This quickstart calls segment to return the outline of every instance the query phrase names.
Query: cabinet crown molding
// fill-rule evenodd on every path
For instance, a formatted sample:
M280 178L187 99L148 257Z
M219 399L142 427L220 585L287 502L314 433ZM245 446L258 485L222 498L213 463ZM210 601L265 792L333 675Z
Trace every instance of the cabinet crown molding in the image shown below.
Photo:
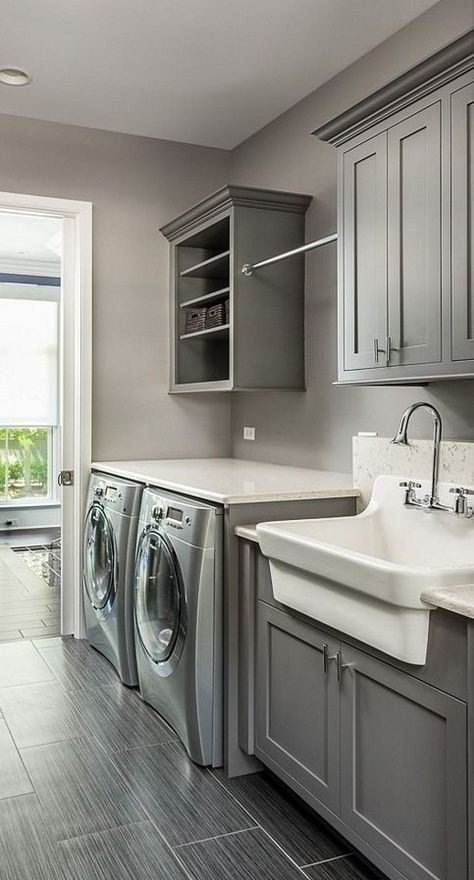
M234 185L229 184L221 188L197 203L173 220L160 228L160 232L171 242L193 227L198 219L201 223L210 220L225 209L237 206L241 206L257 208L266 208L301 214L305 213L312 199L311 195L263 189L254 187Z
M424 95L438 88L473 67L474 61L474 28L470 30L437 52L410 69L342 113L315 129L312 134L322 140L338 146L412 103Z

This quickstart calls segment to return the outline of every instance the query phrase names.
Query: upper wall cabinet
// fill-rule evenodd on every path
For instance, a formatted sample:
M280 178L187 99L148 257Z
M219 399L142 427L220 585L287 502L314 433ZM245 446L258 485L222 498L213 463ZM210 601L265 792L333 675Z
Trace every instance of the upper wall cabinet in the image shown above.
M316 131L316 135L338 147L338 380L345 383L412 383L474 375L474 227L473 218L474 82L473 31Z
M227 186L200 202L160 230L170 242L171 292L171 372L170 390L174 392L252 390L269 388L304 389L304 260L299 257L248 276L242 274L242 267L298 246L304 242L306 208L311 200L311 196L238 186Z

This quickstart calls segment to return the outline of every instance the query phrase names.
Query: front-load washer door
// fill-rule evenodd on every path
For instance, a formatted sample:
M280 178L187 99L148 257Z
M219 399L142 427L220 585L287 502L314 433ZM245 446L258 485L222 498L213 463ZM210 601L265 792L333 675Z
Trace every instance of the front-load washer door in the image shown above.
M185 604L178 561L171 545L164 535L152 526L144 531L139 543L136 561L135 602L135 616L137 633L142 648L162 676L169 675L176 666L181 655L185 636Z
M113 529L105 511L100 504L94 503L89 509L86 519L84 531L84 548L83 559L85 588L92 606L98 611L106 613L111 609L115 598L116 586L116 570L117 564Z

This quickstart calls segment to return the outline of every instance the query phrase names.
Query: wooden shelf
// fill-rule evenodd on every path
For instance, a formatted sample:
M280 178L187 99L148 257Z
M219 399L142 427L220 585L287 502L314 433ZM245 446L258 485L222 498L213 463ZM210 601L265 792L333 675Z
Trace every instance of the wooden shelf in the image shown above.
M198 338L205 337L213 333L214 338L228 335L230 324L225 324L217 327L209 328L204 330L191 333L185 334L180 335L179 338L181 341L185 340Z
M182 309L188 307L195 306L201 303L205 304L209 304L224 298L226 294L230 294L230 286L226 286L210 293L201 295L195 298L191 299L179 304L179 308Z
M229 263L230 249L223 252L196 264L180 272L180 277L192 277L203 278L224 277L229 270Z

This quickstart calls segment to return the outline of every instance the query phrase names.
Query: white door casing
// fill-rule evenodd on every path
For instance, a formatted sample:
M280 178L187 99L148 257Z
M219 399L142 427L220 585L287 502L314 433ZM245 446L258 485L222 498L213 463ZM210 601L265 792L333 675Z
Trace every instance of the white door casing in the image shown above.
M82 601L82 531L85 501L91 462L91 371L92 241L92 204L88 202L12 193L0 192L0 212L33 214L63 218L63 248L61 273L62 295L61 369L60 409L61 416L59 469L70 469L74 471L74 484L61 489L62 571L61 632L81 638L85 634Z

